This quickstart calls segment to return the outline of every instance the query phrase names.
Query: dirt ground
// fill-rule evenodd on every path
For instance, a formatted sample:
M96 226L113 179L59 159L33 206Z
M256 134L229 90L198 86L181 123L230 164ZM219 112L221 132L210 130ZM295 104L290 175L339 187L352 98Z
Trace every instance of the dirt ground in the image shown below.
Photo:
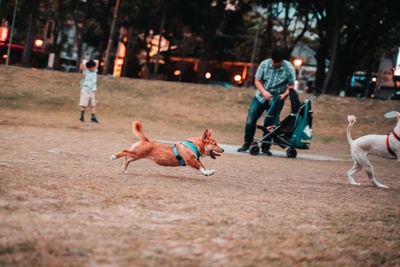
M374 188L364 173L355 176L362 186L350 186L345 173L352 165L347 144L315 142L310 151L302 152L338 157L339 161L321 161L275 157L226 154L216 160L206 158L202 160L206 167L217 170L213 176L206 177L189 167L161 167L148 160L131 163L126 176L120 172L122 161L110 161L110 155L130 146L135 140L131 132L131 119L123 118L118 120L106 115L98 117L101 124L79 123L76 113L50 113L1 109L0 121L0 266L259 266L400 266L400 170L398 162L372 157L377 179L390 189ZM202 134L166 123L143 121L145 134L151 139L177 140ZM214 131L213 135L218 140L226 141L220 132Z

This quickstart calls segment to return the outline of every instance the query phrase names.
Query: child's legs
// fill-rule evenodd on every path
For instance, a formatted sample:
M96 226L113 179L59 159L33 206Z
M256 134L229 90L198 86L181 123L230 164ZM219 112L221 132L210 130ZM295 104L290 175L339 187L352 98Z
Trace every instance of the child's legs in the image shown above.
M91 99L90 95L87 90L82 89L81 91L80 98L79 106L81 107L81 111L84 111L87 106L89 106L90 102L90 97Z
M278 100L273 104L272 105L271 110L267 110L269 111L264 118L264 127L265 127L273 125L277 125L277 124L279 121L279 116L284 104L284 100Z
M91 113L94 114L95 114L96 110L96 105L95 94L94 92L90 92L90 94L89 105L91 109Z

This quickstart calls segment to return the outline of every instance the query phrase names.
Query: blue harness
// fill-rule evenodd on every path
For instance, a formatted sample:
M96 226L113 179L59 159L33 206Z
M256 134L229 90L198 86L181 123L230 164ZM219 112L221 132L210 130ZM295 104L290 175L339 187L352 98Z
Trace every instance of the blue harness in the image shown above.
M193 143L189 141L186 141L184 142L179 143L182 144L186 146L192 150L195 154L198 161L200 154L197 148ZM179 154L176 148L176 145L173 145L173 149L175 156L178 160L182 166L186 166L186 164L182 158Z

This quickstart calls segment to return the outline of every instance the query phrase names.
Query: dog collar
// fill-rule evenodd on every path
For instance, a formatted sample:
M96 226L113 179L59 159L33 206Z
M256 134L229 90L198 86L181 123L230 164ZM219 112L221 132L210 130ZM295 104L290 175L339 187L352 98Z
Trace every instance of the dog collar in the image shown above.
M393 131L392 133L397 140L400 141L400 137Z
M389 142L389 138L391 134L389 134L391 133L387 134L386 144L388 152L392 155L396 157L397 159L397 156L393 151L390 146ZM393 131L393 135L394 135L396 139L400 141L400 139Z
M176 145L173 145L173 149L175 156L182 166L186 166L186 164L182 158L179 154L176 148Z
M180 143L188 147L189 148L195 153L197 160L199 160L200 154L197 148L193 143L189 141L185 141L185 142Z

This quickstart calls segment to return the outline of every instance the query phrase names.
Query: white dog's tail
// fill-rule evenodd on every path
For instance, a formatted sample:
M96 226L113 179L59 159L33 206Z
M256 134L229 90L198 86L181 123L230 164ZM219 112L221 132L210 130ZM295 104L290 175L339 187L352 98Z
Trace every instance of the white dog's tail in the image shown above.
M356 121L356 117L353 115L348 115L347 118L349 122L348 128L347 131L347 139L350 144L354 141L353 140L351 137L351 133L350 132L352 127L355 123Z
M133 124L133 133L136 137L142 141L147 142L150 140L148 138L144 136L143 132L143 128L142 123L138 121L134 121Z

